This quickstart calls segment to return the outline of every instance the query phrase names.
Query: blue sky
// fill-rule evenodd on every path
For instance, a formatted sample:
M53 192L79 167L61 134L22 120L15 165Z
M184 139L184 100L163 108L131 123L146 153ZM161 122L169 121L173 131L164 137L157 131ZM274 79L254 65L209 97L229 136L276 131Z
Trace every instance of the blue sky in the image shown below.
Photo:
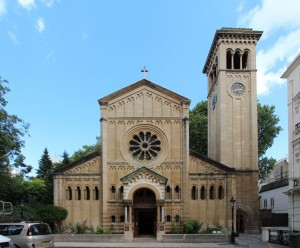
M148 0L112 0L108 1L82 0L0 0L0 35L1 39L0 52L0 74L2 78L9 80L10 93L5 96L8 101L7 109L10 114L15 114L30 124L30 137L25 138L26 143L23 152L26 157L26 162L36 168L46 146L51 156L59 157L66 150L70 155L84 145L94 144L100 133L100 112L97 100L143 78L141 68L145 65L148 70L147 79L192 100L191 107L201 100L206 100L207 90L206 76L202 71L215 31L223 27L247 27L264 32L257 48L258 90L258 99L262 104L275 105L283 130L267 154L279 160L288 154L287 96L286 81L279 78L291 61L300 51L300 0L275 1L271 0L212 0L208 1L192 0L181 1L175 0L152 1Z

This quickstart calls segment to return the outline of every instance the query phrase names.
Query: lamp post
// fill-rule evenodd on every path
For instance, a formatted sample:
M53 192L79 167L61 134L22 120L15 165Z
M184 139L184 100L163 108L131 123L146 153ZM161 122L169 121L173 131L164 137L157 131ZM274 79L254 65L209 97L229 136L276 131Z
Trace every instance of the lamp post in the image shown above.
M231 239L231 243L233 244L235 243L235 239L234 226L234 210L235 200L233 196L232 197L230 201L232 208L232 226Z

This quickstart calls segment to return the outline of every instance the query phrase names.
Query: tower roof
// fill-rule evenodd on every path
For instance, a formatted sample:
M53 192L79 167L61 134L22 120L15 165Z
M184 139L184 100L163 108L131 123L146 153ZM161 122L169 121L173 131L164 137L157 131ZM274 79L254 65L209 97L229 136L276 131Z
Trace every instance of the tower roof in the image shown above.
M211 47L208 55L202 72L206 75L208 73L209 65L213 56L215 50L219 44L219 42L218 42L220 39L225 40L223 39L230 40L248 40L257 42L260 38L263 32L261 31L254 31L250 28L223 28L216 31Z

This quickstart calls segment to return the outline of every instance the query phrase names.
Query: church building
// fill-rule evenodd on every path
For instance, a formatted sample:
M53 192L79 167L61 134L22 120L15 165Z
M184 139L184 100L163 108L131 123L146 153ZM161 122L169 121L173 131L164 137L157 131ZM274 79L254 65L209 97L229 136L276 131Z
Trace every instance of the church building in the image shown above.
M114 233L123 233L128 240L140 235L156 235L157 239L190 219L195 219L207 226L221 226L230 231L232 227L232 205L234 211L234 231L252 233L259 231L258 165L257 102L256 77L256 45L263 32L240 28L222 28L215 33L203 70L208 79L208 156L201 155L189 149L189 99L147 80L143 79L98 100L100 107L101 141L101 151L93 153L60 169L54 176L54 204L68 210L68 216L64 224L84 223L94 227L112 228ZM229 202L232 198L236 201L233 205Z

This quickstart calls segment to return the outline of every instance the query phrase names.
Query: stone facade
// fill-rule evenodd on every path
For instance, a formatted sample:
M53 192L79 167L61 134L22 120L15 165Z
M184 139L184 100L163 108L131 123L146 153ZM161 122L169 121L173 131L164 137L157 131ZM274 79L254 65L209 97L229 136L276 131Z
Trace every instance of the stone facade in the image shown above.
M261 33L247 29L222 29L217 31L203 71L208 76L209 130L209 156L207 157L189 150L189 112L190 100L145 79L137 82L99 100L101 115L101 150L63 168L54 176L54 203L67 209L69 213L66 223L85 223L95 227L100 225L106 228L113 227L114 233L124 233L128 240L137 235L154 234L161 240L163 234L178 226L189 218L193 218L207 225L219 225L231 230L232 208L230 201L232 195L236 200L234 215L237 231L250 232L258 232L257 150L256 76L255 59L255 47ZM236 51L240 51L240 67L235 69ZM227 68L230 56L232 60L232 68Z

